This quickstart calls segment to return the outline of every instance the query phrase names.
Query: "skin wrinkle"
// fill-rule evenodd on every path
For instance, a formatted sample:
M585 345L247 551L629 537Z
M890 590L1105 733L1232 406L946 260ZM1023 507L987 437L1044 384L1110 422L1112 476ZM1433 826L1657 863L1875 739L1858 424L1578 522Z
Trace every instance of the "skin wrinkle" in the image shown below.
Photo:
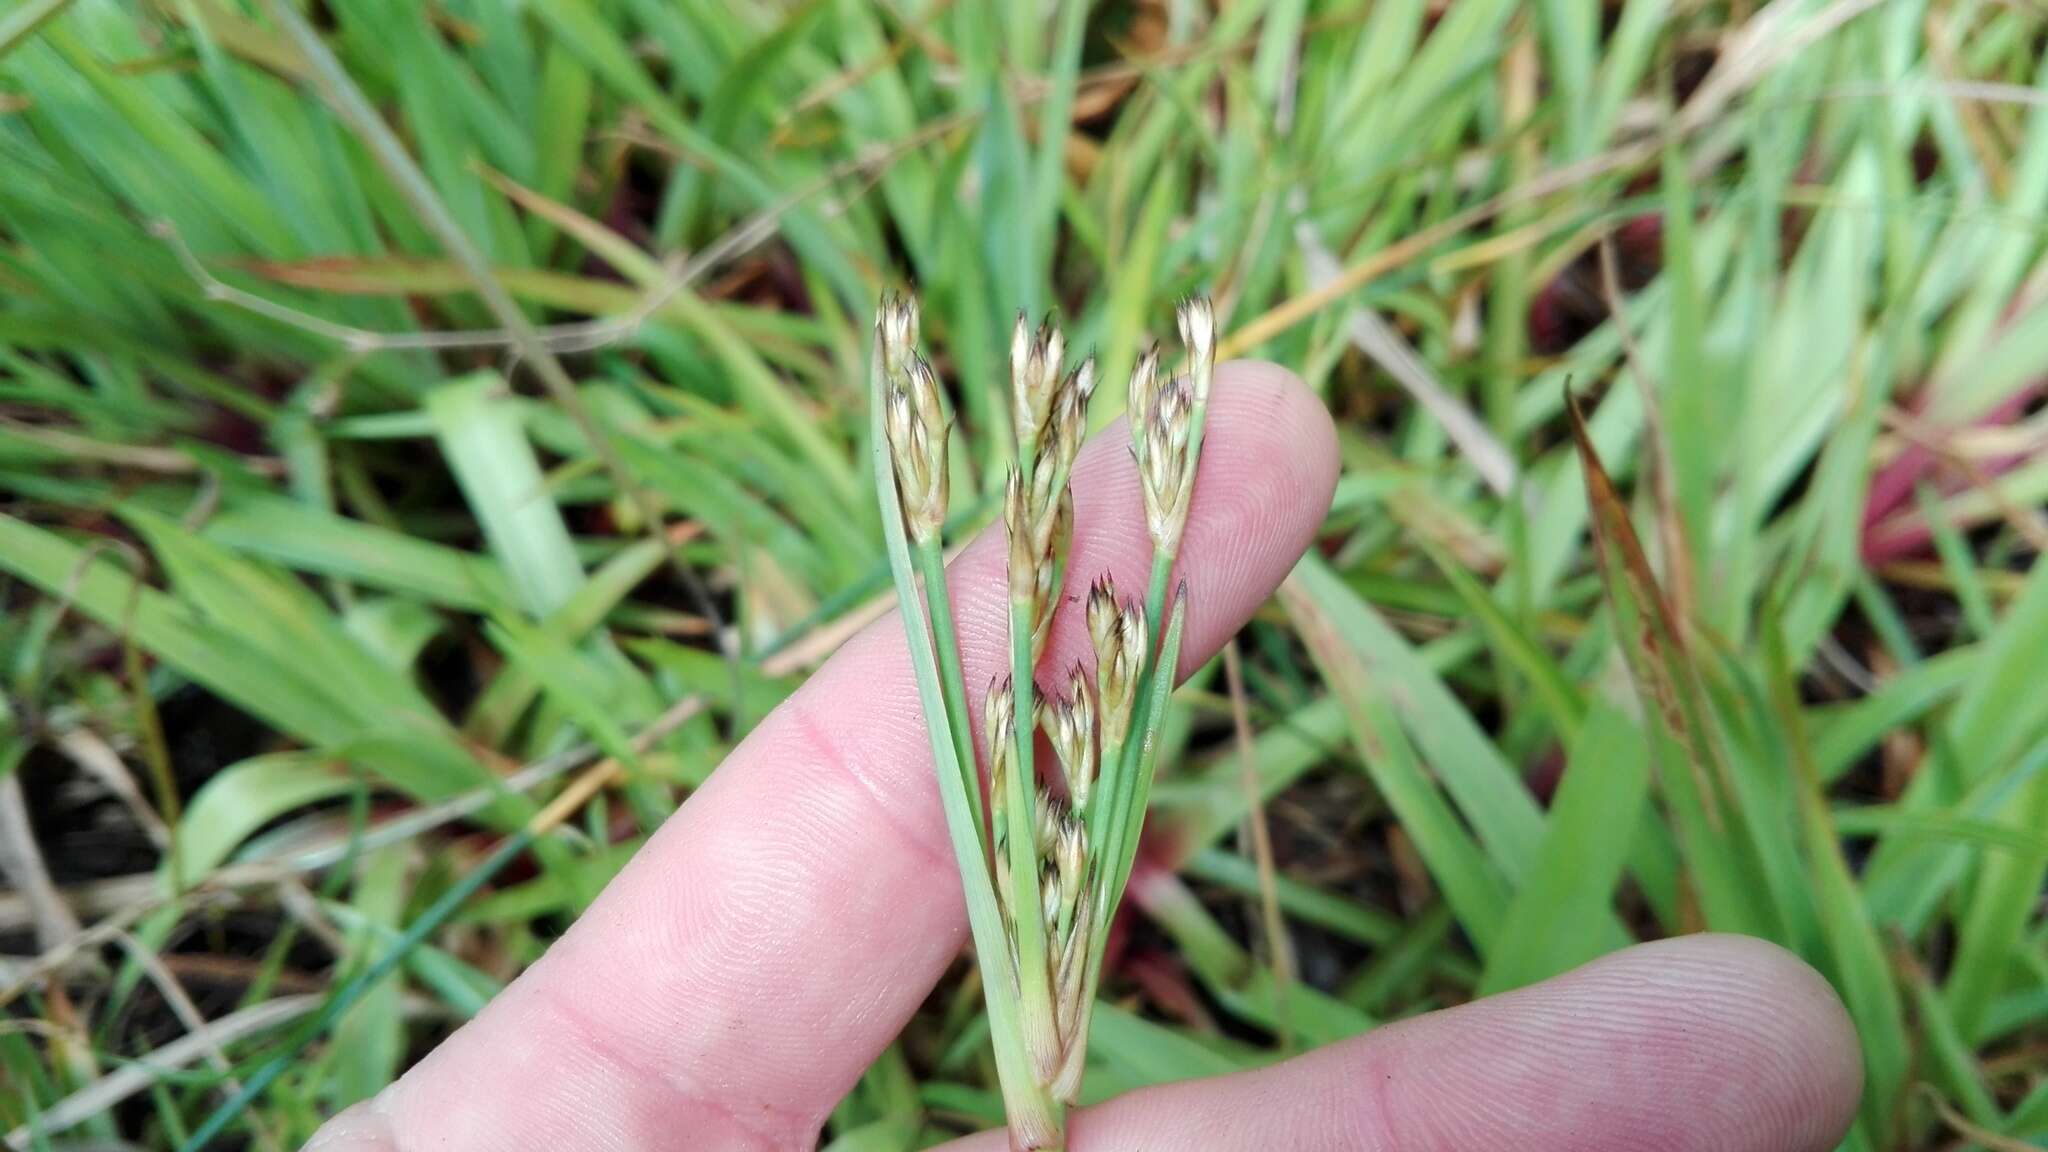
M857 784L860 793L870 801L884 829L925 866L932 869L934 877L947 875L955 863L949 839L941 825L906 819L877 778L879 774L861 754L833 737L829 723L815 713L815 706L808 699L792 700L789 711L790 739L796 743L802 760L822 771L838 771Z
M720 1102L705 1086L675 1074L641 1066L613 1050L602 1030L592 1026L575 1008L575 997L557 994L547 1004L565 1035L577 1037L584 1050L612 1070L611 1075L595 1076L587 1065L569 1083L580 1090L582 1107L573 1104L560 1110L565 1116L586 1118L594 1135L609 1135L613 1139L591 1142L621 1149L645 1149L666 1146L706 1147L706 1137L723 1137L710 1146L735 1149L781 1149L808 1146L819 1124L805 1117L781 1115L763 1106L761 1116L740 1113ZM713 1129L664 1123L653 1115L626 1117L611 1105L619 1095L617 1081L642 1082L654 1090L645 1094L646 1099L667 1098L673 1110L684 1115L699 1114L709 1119ZM690 1133L690 1145L671 1143L680 1132ZM598 1118L615 1118L612 1126L601 1126Z

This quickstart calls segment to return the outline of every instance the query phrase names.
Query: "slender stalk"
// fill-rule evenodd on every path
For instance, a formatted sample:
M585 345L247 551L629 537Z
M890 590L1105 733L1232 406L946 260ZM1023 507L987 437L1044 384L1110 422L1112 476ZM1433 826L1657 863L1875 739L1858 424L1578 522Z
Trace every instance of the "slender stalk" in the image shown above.
M1036 726L1032 721L1036 699L1031 633L1033 606L1030 601L1011 599L1012 681L1017 707L1015 770L1008 774L1007 843L1012 920L1026 1040L1036 1067L1043 1068L1056 1062L1057 1037L1054 1024L1043 919L1039 860L1036 848L1036 777L1034 761Z
M1054 1093L1065 1099L1078 1094L1087 1037L1100 984L1110 914L1120 902L1134 863L1136 846L1144 815L1143 797L1148 796L1156 765L1156 732L1170 696L1185 620L1185 590L1177 598L1157 658L1149 690L1139 700L1143 724L1133 723L1134 738L1125 741L1123 757L1130 776L1129 786L1119 786L1115 794L1127 814L1107 821L1109 840L1094 840L1104 849L1095 862L1094 887L1090 896L1096 903L1096 922L1100 927L1090 945L1082 987L1079 1023L1074 1032L1076 1042L1054 1082ZM1128 812L1135 805L1135 819Z
M1156 753L1156 733L1170 697L1184 619L1185 595L1177 596L1164 639L1140 683L1138 705L1130 739L1126 741L1122 753L1115 812L1108 823L1108 837L1102 862L1108 866L1098 874L1097 912L1106 917L1120 902L1130 871L1142 825Z
M937 670L956 758L976 830L987 826L979 781L957 635L946 578L943 551L937 538L919 542L911 554L923 586L937 655Z
M1017 978L989 869L982 826L967 798L967 776L958 758L938 672L925 596L920 596L883 412L886 386L879 339L872 371L875 383L871 438L886 546L933 754L948 829L962 883L971 933L984 974L983 985L1001 1087L1013 1137L1029 1148L1055 1150L1063 1143L1063 1110L1037 1082L1023 1037Z
M1185 621L1186 596L1184 588L1175 598L1157 663L1149 686L1150 702L1146 709L1148 721L1136 746L1135 787L1131 790L1137 804L1127 818L1114 862L1116 881L1115 900L1120 900L1132 869L1145 811L1142 800L1149 795L1157 764L1159 727L1171 696Z
M1147 636L1160 636L1160 628L1167 605L1167 593L1176 556L1156 552L1150 574L1146 602ZM1147 665L1146 678L1148 682L1156 666L1156 663ZM1139 700L1144 701L1143 688L1141 684Z

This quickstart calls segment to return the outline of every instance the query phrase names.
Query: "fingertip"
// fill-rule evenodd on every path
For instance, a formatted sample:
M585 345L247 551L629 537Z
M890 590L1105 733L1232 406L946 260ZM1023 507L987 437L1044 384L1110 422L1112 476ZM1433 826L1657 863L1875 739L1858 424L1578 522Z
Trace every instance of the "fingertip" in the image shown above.
M1830 1147L1852 1121L1861 1100L1864 1078L1860 1039L1841 996L1822 974L1796 954L1775 943L1754 937L1732 934L1703 934L1655 942L1633 950L1647 962L1667 965L1677 980L1693 974L1697 985L1715 988L1712 1002L1722 1003L1733 1016L1756 1023L1750 1034L1757 1058L1780 1059L1802 1072L1783 1081L1779 1093L1788 1112L1808 1120L1815 1133L1810 1142L1815 1148ZM1744 1061L1740 1052L1731 1056L1731 1064Z
M334 1116L321 1126L304 1146L301 1152L397 1152L399 1146L389 1119L377 1106L375 1101L366 1101L355 1105Z
M1573 1049L1576 1069L1565 1082L1598 1075L1629 1087L1615 1095L1658 1102L1658 1115L1639 1117L1639 1126L1676 1119L1673 1147L1754 1149L1758 1152L1815 1152L1834 1147L1853 1119L1862 1087L1860 1047L1845 1008L1825 979L1798 957L1773 943L1746 936L1712 934L1680 937L1639 945L1590 963L1553 981L1459 1010L1488 1017L1493 1041L1549 1058L1561 1042ZM1606 1106L1625 1112L1631 1104L1618 1098ZM1546 1078L1531 1068L1526 1083L1539 1084Z
M1242 393L1246 407L1238 413L1254 427L1268 427L1280 440L1303 453L1297 464L1323 476L1322 487L1333 487L1337 471L1336 427L1324 403L1293 370L1271 361L1242 359L1225 362L1216 368L1217 394ZM1263 407L1265 419L1257 419Z
M1236 480L1265 477L1260 489L1281 498L1267 508L1283 513L1296 510L1286 523L1301 551L1328 513L1340 469L1335 425L1323 401L1292 370L1268 361L1238 360L1219 365L1208 435L1222 442L1221 464Z

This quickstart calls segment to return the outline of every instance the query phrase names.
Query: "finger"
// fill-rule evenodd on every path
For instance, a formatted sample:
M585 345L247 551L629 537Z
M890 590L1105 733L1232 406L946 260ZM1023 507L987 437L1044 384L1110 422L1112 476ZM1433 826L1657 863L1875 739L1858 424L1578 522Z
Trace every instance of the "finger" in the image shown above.
M1848 1126L1860 1095L1862 1071L1855 1034L1836 994L1816 972L1777 946L1742 936L1698 936L1633 947L1541 985L1395 1025L1261 1071L1146 1089L1074 1115L1070 1132L1071 1152L1116 1152L1199 1146L1209 1152L1515 1149L1519 1152L1821 1152L1834 1147ZM948 1146L949 1152L1002 1152L1008 1145L1002 1133L985 1133Z
M808 1147L823 1117L904 1023L959 951L966 920L901 627L894 613L852 641L742 744L539 963L396 1085L330 1129L335 1148L411 1148ZM1197 666L1237 630L1294 565L1327 510L1337 472L1334 437L1323 406L1288 372L1267 364L1235 363L1218 368L1180 575L1189 590L1182 671ZM1135 594L1144 587L1151 559L1135 472L1121 423L1087 445L1074 469L1075 533L1067 574L1069 603L1104 571ZM950 569L967 685L974 700L1008 660L1003 544L996 532L974 542ZM1046 668L1064 668L1086 650L1085 630L1069 611L1053 632Z

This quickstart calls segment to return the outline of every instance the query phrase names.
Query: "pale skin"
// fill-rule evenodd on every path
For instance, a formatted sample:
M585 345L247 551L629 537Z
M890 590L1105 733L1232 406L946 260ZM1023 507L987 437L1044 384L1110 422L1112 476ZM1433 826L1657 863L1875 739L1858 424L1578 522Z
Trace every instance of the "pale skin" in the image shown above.
M854 639L740 746L541 961L387 1091L329 1122L308 1146L327 1152L813 1148L825 1116L917 1009L963 947L965 916L900 626L892 615ZM1862 1078L1854 1035L1838 1000L1820 976L1780 948L1743 938L1696 936L1633 948L1541 985L1379 1030L1258 1072L1148 1089L1074 1114L1070 1147L1079 1152L1198 1147L1224 1151L1516 1149L1520 1152L1819 1152L1835 1145L1855 1109ZM1325 515L1337 473L1336 439L1322 405L1286 370L1241 361L1219 367L1182 565L1190 605L1182 674L1211 657L1285 577ZM1136 478L1120 426L1090 442L1072 474L1077 513L1068 594L1104 571L1138 588L1150 563ZM975 698L1007 659L1001 532L973 543L950 569L970 694ZM1062 612L1046 667L1065 668L1088 649L1079 611ZM999 1152L1005 1137L987 1132L953 1147Z

